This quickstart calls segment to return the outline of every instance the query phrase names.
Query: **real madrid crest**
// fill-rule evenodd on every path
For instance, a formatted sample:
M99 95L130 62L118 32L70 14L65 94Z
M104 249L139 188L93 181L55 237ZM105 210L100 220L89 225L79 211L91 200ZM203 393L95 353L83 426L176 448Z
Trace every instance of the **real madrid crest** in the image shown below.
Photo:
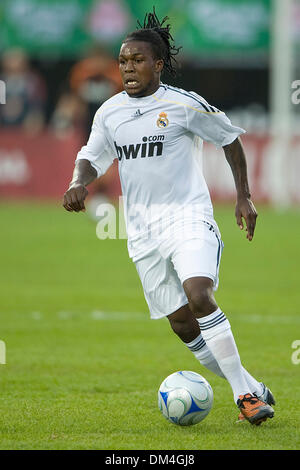
M167 127L169 123L169 121L167 117L167 113L163 112L161 112L157 120L157 125L158 127L163 128Z

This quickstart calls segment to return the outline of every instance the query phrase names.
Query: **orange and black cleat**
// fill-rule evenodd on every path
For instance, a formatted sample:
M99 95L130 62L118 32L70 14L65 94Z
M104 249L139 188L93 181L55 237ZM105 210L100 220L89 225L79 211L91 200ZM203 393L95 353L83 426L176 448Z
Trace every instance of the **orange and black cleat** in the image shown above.
M262 394L260 395L255 394L256 397L261 401L271 406L275 405L275 399L270 389L262 382L260 382L260 384L262 387ZM247 421L242 412L240 412L238 418L237 423L247 422L245 421Z
M240 396L237 402L237 405L240 410L243 417L247 420L252 424L259 425L263 422L268 418L273 418L274 414L273 408L268 404L258 398L254 395L249 394L241 395Z

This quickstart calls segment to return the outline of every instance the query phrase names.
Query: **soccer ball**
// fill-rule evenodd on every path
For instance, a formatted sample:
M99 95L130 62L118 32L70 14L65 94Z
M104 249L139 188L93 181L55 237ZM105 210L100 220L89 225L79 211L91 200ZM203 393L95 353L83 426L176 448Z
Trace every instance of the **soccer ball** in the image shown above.
M158 391L158 406L164 417L168 419L172 423L183 426L193 425L198 423L206 417L210 411L213 403L213 392L212 388L205 378L199 374L191 371L178 371L165 378Z

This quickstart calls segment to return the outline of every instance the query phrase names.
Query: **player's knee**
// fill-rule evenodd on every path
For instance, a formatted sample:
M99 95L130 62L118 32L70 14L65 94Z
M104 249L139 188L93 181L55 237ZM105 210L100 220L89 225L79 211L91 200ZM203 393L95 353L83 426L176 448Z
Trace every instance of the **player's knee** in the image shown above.
M196 317L200 317L208 315L216 310L217 306L213 296L209 289L200 289L191 293L189 297L189 304L192 311Z

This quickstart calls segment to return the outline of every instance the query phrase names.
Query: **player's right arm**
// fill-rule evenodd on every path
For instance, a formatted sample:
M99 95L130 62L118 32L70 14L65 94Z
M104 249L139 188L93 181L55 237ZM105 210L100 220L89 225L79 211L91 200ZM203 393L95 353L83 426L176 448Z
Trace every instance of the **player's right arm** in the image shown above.
M89 184L97 178L97 172L95 168L93 168L89 160L81 159L76 161L72 180L67 191L65 192L63 200L63 205L67 211L73 211L77 212L81 211L85 211L85 207L84 203L85 199L88 194L86 187Z
M86 186L105 173L114 160L114 153L107 138L107 133L104 128L102 111L96 113L90 136L87 143L79 152L76 159L72 180L67 191L65 192L63 200L63 207L68 211L80 212L85 210L84 201L88 194Z

